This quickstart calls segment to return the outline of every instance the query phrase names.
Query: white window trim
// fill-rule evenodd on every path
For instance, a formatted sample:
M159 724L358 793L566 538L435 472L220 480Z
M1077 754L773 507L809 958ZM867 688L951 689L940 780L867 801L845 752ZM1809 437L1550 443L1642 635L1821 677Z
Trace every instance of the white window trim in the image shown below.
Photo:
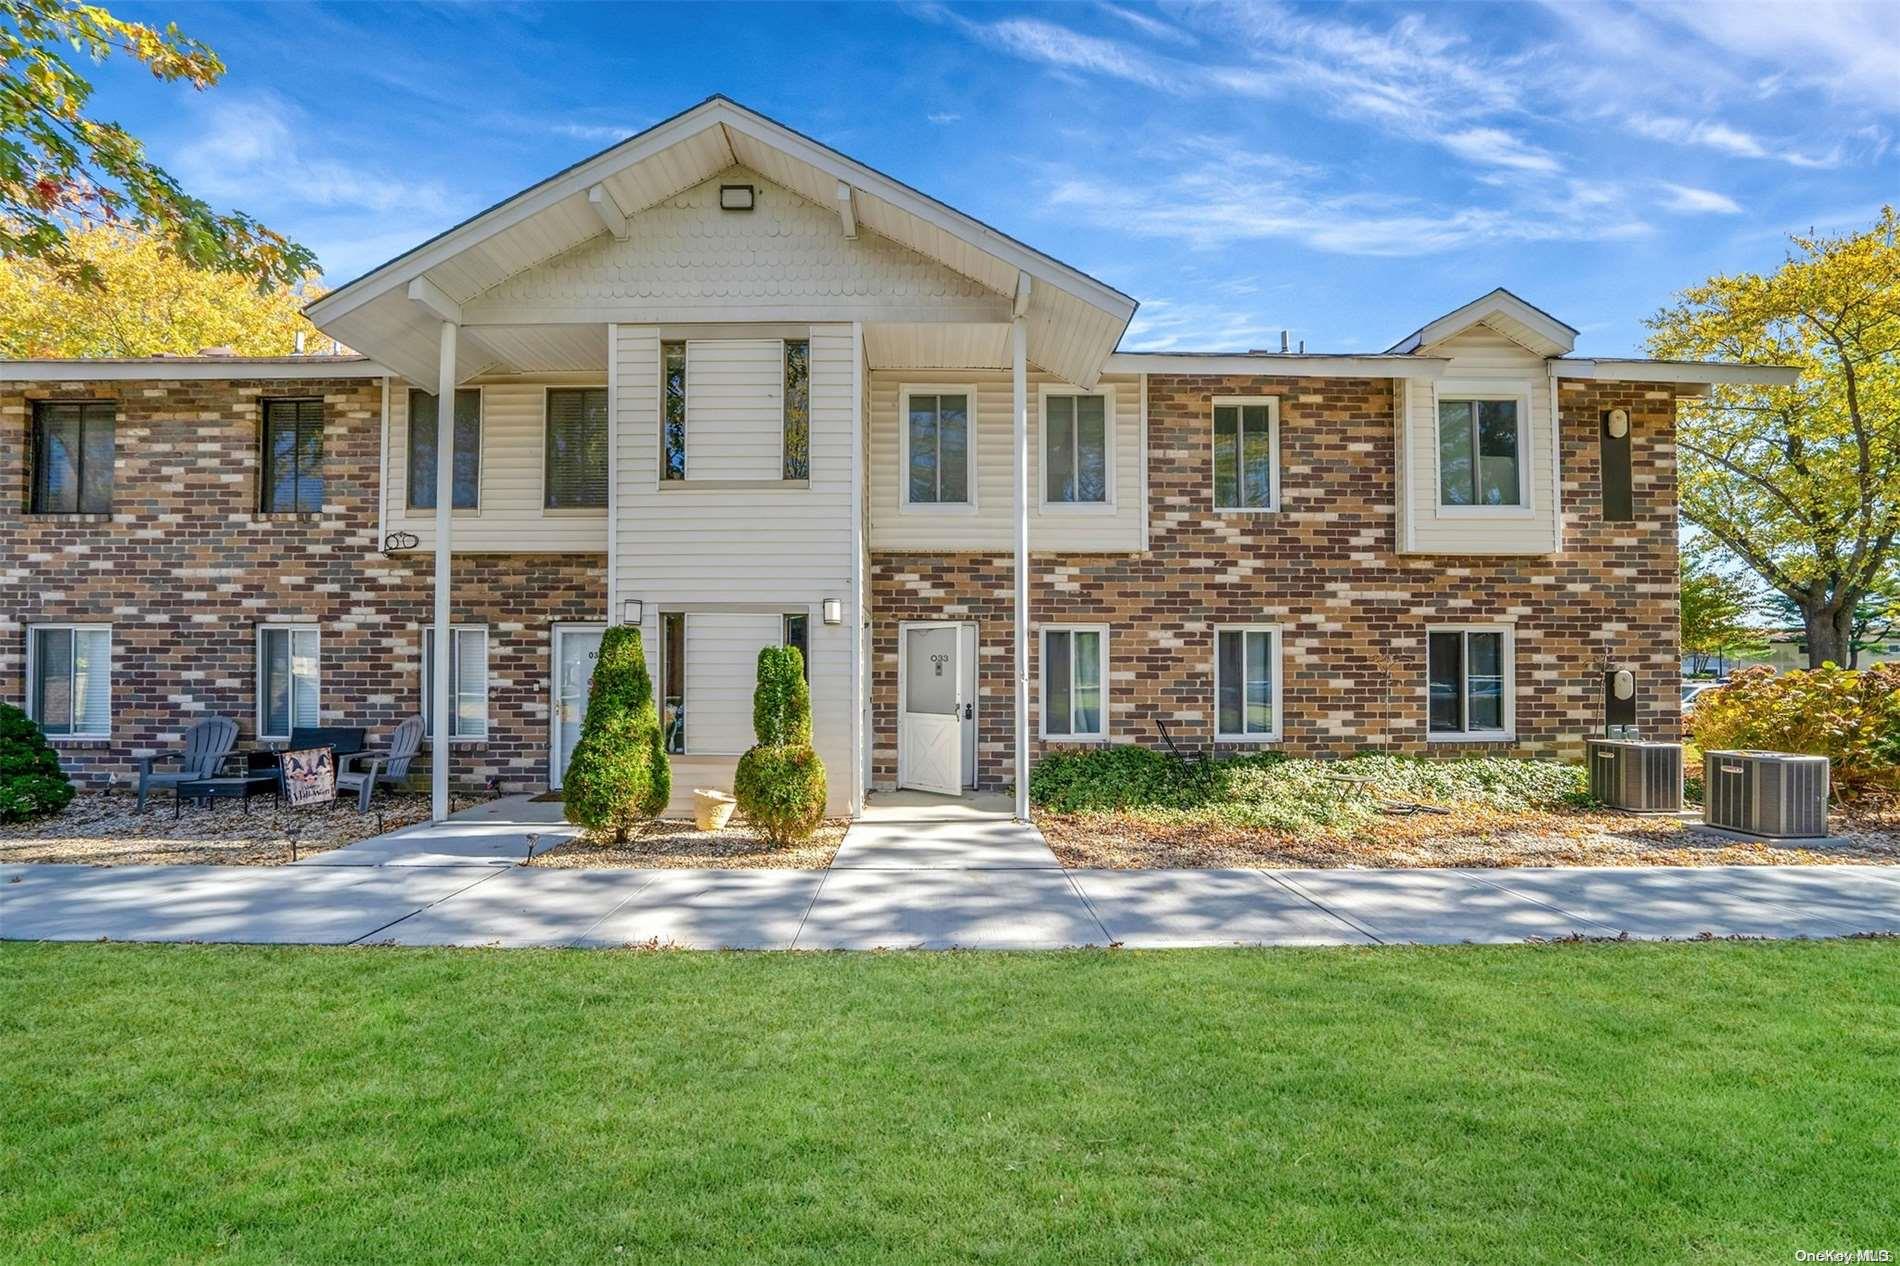
M597 382L560 382L544 384L540 392L540 418L537 430L538 452L536 457L537 477L535 505L540 517L552 519L575 518L607 518L608 506L550 508L546 504L548 464L547 443L551 414L550 402L552 392L559 390L605 390L607 395L609 456L608 471L609 480L608 499L610 506L615 495L612 487L613 465L611 455L615 439L617 403L611 386L604 380ZM484 435L486 439L486 425L484 421Z
M1060 515L1073 514L1113 514L1116 509L1116 450L1117 430L1116 399L1114 386L1105 384L1092 391L1055 383L1043 383L1038 388L1036 425L1040 433L1038 445L1038 463L1035 475L1040 512ZM1105 499L1101 501L1072 502L1048 499L1049 444L1053 434L1048 421L1048 401L1053 397L1082 398L1092 396L1104 399Z
M907 514L971 516L979 511L979 478L978 439L980 430L978 390L975 384L906 384L899 386L896 424L899 441L899 462L896 474L898 511ZM912 502L909 497L909 426L910 398L914 395L938 395L956 394L965 396L968 402L967 501L958 503L934 502Z
M1282 686L1284 651L1282 627L1276 624L1253 623L1249 624L1222 624L1214 626L1212 649L1212 674L1214 694L1214 710L1215 742L1220 743L1253 744L1279 742L1283 740ZM1228 733L1220 731L1220 636L1224 633L1266 633L1272 636L1272 692L1271 703L1273 724L1270 732Z
M1051 624L1039 629L1037 686L1039 738L1066 743L1104 743L1108 741L1111 728L1110 712L1111 668L1110 626L1106 624ZM1052 733L1048 727L1048 697L1046 678L1049 660L1047 649L1048 635L1059 632L1072 633L1094 632L1100 635L1101 713L1101 729L1091 733ZM1073 700L1073 652L1071 658L1071 696Z
M322 677L321 658L322 634L318 624L306 622L266 622L255 627L255 673L254 680L256 733L259 742L290 741L290 732L280 734L267 732L267 704L268 696L266 631L309 632L316 635L318 643L317 660L318 717L305 722L306 726L321 726L321 709ZM298 725L294 712L294 689L291 695L290 729L294 730Z
M1435 515L1440 518L1529 518L1535 516L1531 465L1531 433L1534 428L1532 405L1535 384L1530 382L1495 383L1441 380L1433 384L1431 411L1431 467ZM1517 464L1520 500L1518 505L1446 505L1443 500L1440 423L1442 403L1450 401L1487 401L1514 401L1518 407Z
M111 699L116 657L116 639L113 625L109 623L36 623L27 625L26 690L27 715L37 724L41 724L38 710L36 633L43 631L92 632L104 631L108 638L107 660L108 700L106 727L103 731L43 735L49 743L95 742L110 739L113 708Z
M1516 737L1515 714L1516 679L1515 664L1515 625L1507 623L1454 623L1427 625L1425 645L1425 716L1427 741L1437 743L1515 742ZM1500 730L1433 731L1430 719L1430 666L1429 641L1433 633L1497 633L1502 634L1500 667L1503 677L1502 717L1504 728ZM1467 703L1468 699L1468 641L1460 651L1466 660Z
M1210 505L1215 513L1236 515L1277 513L1281 506L1282 494L1280 440L1280 397L1276 395L1261 396L1216 396L1209 401L1208 424L1210 465L1209 470ZM1221 407L1259 406L1264 404L1268 410L1271 497L1268 506L1224 506L1218 505L1216 476L1217 440L1215 432L1214 409Z
M414 519L432 519L436 512L434 507L418 507L413 504L413 488L410 484L410 462L414 417L410 404L411 393L436 394L411 385L402 395L402 439L397 459L400 463L403 483L402 510L404 517ZM479 518L486 500L486 482L489 471L487 457L488 440L486 384L460 384L456 391L473 390L478 393L478 471L475 507L451 507L451 514L457 518ZM545 434L542 435L544 474L545 481Z
M488 625L451 623L451 632L457 638L466 633L480 632L483 640L482 652L484 673L483 712L483 733L477 736L450 733L450 745L482 744L488 741L491 724L490 708L492 701ZM419 669L419 683L422 704L420 714L424 720L424 745L433 745L434 739L428 732L432 719L432 703L426 686L431 663L428 644L432 623L418 629ZM451 724L452 730L459 715L459 709L453 705L459 702L459 695L451 706ZM451 646L451 659L455 659L457 647Z

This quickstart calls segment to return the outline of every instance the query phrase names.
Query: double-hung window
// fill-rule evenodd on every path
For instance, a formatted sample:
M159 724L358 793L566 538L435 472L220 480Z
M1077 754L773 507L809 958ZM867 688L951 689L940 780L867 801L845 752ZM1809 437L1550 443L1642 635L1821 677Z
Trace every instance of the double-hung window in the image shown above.
M488 737L488 653L487 630L485 626L453 626L449 684L451 700L450 733L452 741L481 741ZM422 715L425 721L425 736L433 740L434 708L435 628L427 625L422 632Z
M413 509L435 509L437 502L438 415L435 395L413 388L408 395L408 506ZM479 505L482 393L478 388L458 389L455 394L452 508L473 509Z
M315 399L275 399L263 401L263 474L260 508L265 513L315 513L322 509L324 498L324 471L323 402Z
M42 625L29 628L28 705L30 715L49 737L59 739L104 738L110 734L112 630L109 625Z
M1281 736L1280 684L1279 664L1280 634L1275 626L1255 625L1223 627L1216 630L1215 681L1217 742L1257 742L1278 740Z
M1050 393L1043 395L1041 407L1043 434L1043 505L1108 505L1111 499L1112 396L1106 391L1092 394Z
M1512 633L1509 628L1476 626L1428 630L1429 736L1434 739L1508 739L1514 730L1513 655Z
M112 511L116 406L109 402L38 401L33 405L33 470L30 511L37 514L103 514Z
M1277 511L1279 492L1278 457L1278 399L1274 397L1217 397L1213 402L1213 441L1214 507L1220 511Z
M1107 629L1101 626L1047 627L1042 632L1042 733L1045 738L1071 740L1100 740L1106 738Z
M604 509L607 504L608 429L608 394L605 388L554 388L547 391L544 479L544 506L548 509Z
M1439 499L1440 507L1516 507L1523 504L1520 398L1461 398L1445 394L1438 399Z
M262 625L258 632L258 707L257 730L260 740L288 741L295 729L320 725L320 633L315 625Z
M960 389L907 388L902 394L902 440L904 505L918 507L967 509L974 505L972 450L973 425L971 393Z

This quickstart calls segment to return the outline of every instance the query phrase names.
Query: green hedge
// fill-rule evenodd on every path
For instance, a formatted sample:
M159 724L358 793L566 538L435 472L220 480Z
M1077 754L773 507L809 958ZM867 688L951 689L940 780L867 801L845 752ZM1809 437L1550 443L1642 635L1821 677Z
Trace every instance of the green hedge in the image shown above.
M75 796L74 789L39 726L16 706L0 703L0 822L19 822L56 812L67 806Z

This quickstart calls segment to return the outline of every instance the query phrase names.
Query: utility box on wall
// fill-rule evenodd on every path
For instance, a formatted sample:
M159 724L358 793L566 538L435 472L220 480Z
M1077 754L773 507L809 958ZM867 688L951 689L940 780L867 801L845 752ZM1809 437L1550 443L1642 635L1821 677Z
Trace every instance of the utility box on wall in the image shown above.
M1638 737L1636 728L1637 700L1634 674L1625 669L1607 671L1604 675L1603 685L1605 736L1616 739L1634 739Z

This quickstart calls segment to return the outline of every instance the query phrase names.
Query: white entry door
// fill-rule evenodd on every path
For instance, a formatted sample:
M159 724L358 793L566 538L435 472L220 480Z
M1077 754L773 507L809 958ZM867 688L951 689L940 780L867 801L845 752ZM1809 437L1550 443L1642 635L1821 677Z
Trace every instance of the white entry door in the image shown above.
M900 702L900 786L949 795L960 795L965 783L963 734L966 707L975 701L966 696L965 636L957 623L907 625L902 629L903 683Z
M595 624L554 626L552 678L552 718L550 748L550 787L557 789L562 785L564 772L578 738L587 707L589 689L605 626Z

